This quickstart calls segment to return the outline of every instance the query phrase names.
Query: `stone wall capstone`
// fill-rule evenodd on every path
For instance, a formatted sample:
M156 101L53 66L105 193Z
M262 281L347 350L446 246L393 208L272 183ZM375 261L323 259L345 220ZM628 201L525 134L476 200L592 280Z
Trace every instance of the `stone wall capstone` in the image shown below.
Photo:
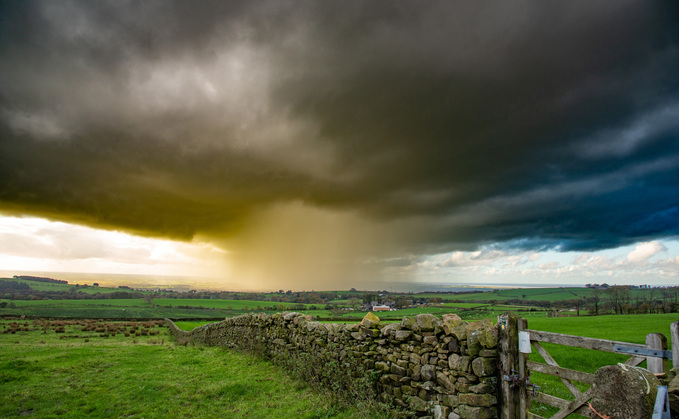
M352 324L320 323L300 313L287 312L268 315L263 313L242 315L186 331L181 330L170 320L166 320L177 344L199 344L211 346L222 346L256 353L286 366L310 381L320 383L333 389L368 393L382 401L397 405L419 416L440 419L455 419L493 418L498 416L498 328L489 319L472 322L463 321L455 314L444 315L442 320L431 314L404 317L400 323L383 324L374 313L368 313L360 323Z

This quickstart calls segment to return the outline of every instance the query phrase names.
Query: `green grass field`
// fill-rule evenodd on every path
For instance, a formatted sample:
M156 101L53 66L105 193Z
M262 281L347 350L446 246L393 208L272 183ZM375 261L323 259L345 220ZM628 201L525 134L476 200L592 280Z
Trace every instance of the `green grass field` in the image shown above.
M594 290L582 287L563 287L559 288L526 288L504 289L473 293L456 294L450 293L431 293L415 294L414 297L427 298L441 298L444 302L459 301L465 302L470 301L488 301L492 300L501 301L516 299L531 301L548 301L550 302L588 298L593 295ZM647 296L650 290L634 289L629 291L631 299ZM606 299L604 290L600 290L602 299Z
M329 317L331 313L325 310L311 310L312 307L323 308L321 305L286 303L278 303L242 300L179 299L153 299L153 305L142 299L94 299L91 300L1 300L8 303L12 301L17 308L0 308L0 315L22 315L34 317L121 318L212 318L229 317L250 312L260 312L272 313L284 311L296 310L303 306L311 315Z
M121 334L102 338L99 333L82 331L80 326L65 326L65 333L44 330L18 331L14 334L0 334L0 417L31 416L45 418L62 416L83 417L288 418L368 418L380 414L368 409L350 406L337 400L327 392L311 388L276 366L250 355L213 347L175 346L165 328L156 336L125 337ZM1 321L2 330L9 322ZM31 328L32 322L21 322Z
M335 320L345 322L360 321L367 313L359 310L351 311L342 310L334 312L323 309L324 305L258 301L254 300L186 299L175 299L157 298L150 303L142 299L108 299L72 300L0 300L6 302L15 304L15 308L0 308L0 315L41 317L96 318L126 319L131 318L161 318L184 319L201 318L214 319L235 316L251 312L263 312L269 314L285 311L301 311L319 320ZM404 316L412 316L424 313L428 313L440 316L450 313L456 313L466 320L475 320L485 318L493 318L506 311L513 310L528 318L545 316L545 311L533 307L513 306L502 304L460 303L441 303L387 312L377 312L378 317L384 320L399 320Z
M95 287L91 286L85 287L76 287L75 284L65 284L46 282L42 282L9 278L0 278L0 281L10 281L27 284L33 289L37 291L73 291L71 290L81 291L89 294L100 293L105 294L120 291L131 291L123 289L104 287Z

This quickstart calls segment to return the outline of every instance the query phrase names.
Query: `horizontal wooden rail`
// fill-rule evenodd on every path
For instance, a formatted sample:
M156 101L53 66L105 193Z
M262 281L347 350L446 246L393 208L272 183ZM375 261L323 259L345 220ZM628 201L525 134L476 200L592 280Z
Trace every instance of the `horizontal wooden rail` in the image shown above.
M592 338L548 332L533 330L527 330L529 332L531 341L545 342L581 348L616 353L614 349L615 345L620 345L642 349L646 348L647 345Z
M531 361L530 360L525 362L529 370L538 372L570 380L591 384L594 382L595 375L590 373L569 369L558 366L549 365L542 363Z

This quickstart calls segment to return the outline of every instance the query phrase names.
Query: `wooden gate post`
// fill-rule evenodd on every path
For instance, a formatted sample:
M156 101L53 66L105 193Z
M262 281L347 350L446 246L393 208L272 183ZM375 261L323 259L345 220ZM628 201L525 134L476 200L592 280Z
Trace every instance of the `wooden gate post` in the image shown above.
M647 368L651 373L658 374L669 373L669 363L667 358L647 357ZM649 333L646 337L646 345L648 349L665 351L667 348L667 340L664 335L657 333Z
M519 362L520 356L519 351L518 322L520 319L514 312L508 312L498 316L499 337L500 385L500 418L507 419L525 419L525 411L521 409L522 402L520 397L524 387L516 384L511 376L516 376L517 382L520 372L520 367Z
M672 351L673 368L679 367L679 321L671 323L670 330L670 339Z

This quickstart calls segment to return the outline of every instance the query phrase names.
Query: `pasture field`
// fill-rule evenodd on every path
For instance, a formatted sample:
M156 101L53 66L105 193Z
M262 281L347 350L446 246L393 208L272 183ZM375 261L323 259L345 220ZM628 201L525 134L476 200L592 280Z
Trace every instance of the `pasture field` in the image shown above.
M283 302L262 301L252 300L232 300L210 299L166 299L161 298L152 300L154 304L160 306L170 306L174 307L181 306L192 306L221 309L251 311L263 311L268 307L280 311L284 311L293 309L297 307L304 307L305 310L316 309L322 309L326 306L322 304L306 304Z
M75 284L64 284L49 282L43 282L10 278L0 278L0 281L11 281L26 284L36 291L70 291L75 290L84 292L89 294L100 293L104 294L121 291L131 291L129 290L106 287L96 287L92 286L84 287L76 287Z
M341 402L325 391L313 389L276 366L253 356L213 347L175 346L165 327L155 327L160 333L154 336L147 335L125 337L122 333L104 338L100 332L87 331L77 322L63 326L64 333L57 333L45 323L35 326L33 321L20 321L21 329L11 333L0 333L0 382L3 390L0 394L0 417L30 416L35 417L151 417L222 418L358 418L380 417L380 412L364 406L360 408ZM0 321L0 330L9 330L8 324L18 322ZM98 326L117 324L121 322L102 322Z
M327 317L331 315L329 311L323 310L311 310L312 306L323 307L322 305L287 303L278 303L258 301L238 300L182 299L154 299L151 304L142 299L96 299L92 300L1 300L8 303L13 302L16 308L0 308L0 315L44 317L95 318L206 318L212 319L217 318L229 317L250 312L261 312L272 313L304 307L311 314Z
M190 309L153 307L140 299L127 299L124 300L14 300L15 308L0 308L0 315L7 316L13 316L71 318L142 319L183 318L219 318L237 314L224 311L204 309Z
M492 300L501 301L516 299L531 301L548 301L550 302L588 298L593 295L594 290L582 287L562 287L558 288L522 288L502 289L473 293L456 294L450 293L432 293L414 294L413 297L428 298L441 298L444 302L459 301L463 302L472 301L488 301ZM649 290L645 289L631 289L629 292L632 299L648 296ZM599 290L605 300L605 290Z
M0 315L11 316L83 318L129 319L136 318L160 319L164 318L181 319L192 319L196 318L217 319L253 312L263 312L269 314L285 311L299 311L313 316L319 320L336 320L344 322L359 321L365 316L366 312L360 311L332 311L323 309L325 305L259 301L254 300L188 299L178 299L156 298L150 303L143 299L103 299L81 300L0 300L14 304L14 308L0 308ZM496 305L475 303L445 303L441 304L431 304L393 311L375 313L383 320L395 321L407 316L428 313L439 316L450 313L455 313L466 320L473 320L494 317L508 310L514 310L527 317L545 316L545 312L533 307L510 306L503 304Z
M647 333L663 333L668 339L668 346L670 339L670 323L679 320L679 314L616 315L552 318L540 318L528 319L528 328L531 329L633 343L644 344ZM626 361L630 356L552 344L544 343L542 345L560 366L590 373L595 373L600 367ZM574 399L571 393L557 377L534 372L530 376L530 381L541 386L543 392L568 400ZM550 406L533 403L532 412L542 416L547 416L557 411ZM530 360L538 362L545 362L540 355L534 352L529 355ZM590 385L576 383L582 392ZM645 368L645 361L641 366Z
M176 326L181 329L186 331L190 331L197 327L212 323L215 323L215 321L203 320L198 320L196 321L175 321Z

